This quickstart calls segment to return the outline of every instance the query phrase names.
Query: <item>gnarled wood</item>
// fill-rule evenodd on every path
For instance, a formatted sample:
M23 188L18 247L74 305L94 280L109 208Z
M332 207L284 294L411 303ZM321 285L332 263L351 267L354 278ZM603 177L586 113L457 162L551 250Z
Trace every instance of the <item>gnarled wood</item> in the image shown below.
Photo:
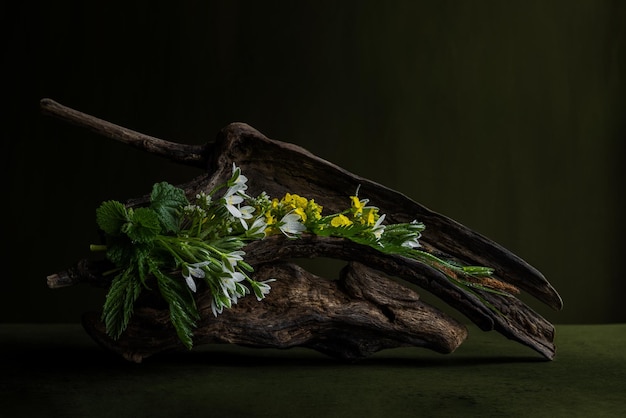
M215 318L211 311L211 296L202 291L196 301L202 318L194 335L194 344L227 343L258 347L288 348L298 346L311 348L337 358L351 361L363 358L383 349L404 346L424 347L443 353L452 353L467 337L467 329L456 320L420 300L417 293L358 263L352 263L343 270L339 280L333 281L320 278L291 263L272 263L261 266L254 276L259 280L275 279L271 293L260 303L253 297L244 298ZM136 363L161 351L183 348L170 323L168 310L145 306L137 310L129 327L119 340L113 341L107 335L98 314L87 314L82 323L92 337L107 348Z
M483 265L495 268L495 279L515 286L555 309L562 308L562 300L556 291L540 272L509 251L485 237L442 215L428 209L398 192L351 173L292 144L269 139L250 126L240 123L230 124L219 133L216 141L203 147L177 145L140 134L78 112L46 99L41 103L47 112L110 137L186 164L205 167L207 172L179 187L184 188L189 197L210 190L230 177L234 161L250 179L248 193L255 195L264 191L271 196L281 196L289 192L312 198L330 212L342 211L349 197L360 186L360 194L376 204L389 223L408 222L416 219L427 224L421 242L428 251L466 264ZM246 260L258 270L277 267L282 260L297 257L331 257L357 261L389 275L400 277L429 291L462 313L484 330L494 330L535 350L550 360L555 356L554 326L516 298L480 291L482 300L472 293L455 286L440 272L421 263L398 256L387 255L345 240L304 235L301 239L291 240L277 236L246 245ZM83 262L78 267L47 277L51 288L82 281L102 282L101 274L102 263ZM334 356L356 358L351 345L343 340L334 344ZM109 347L126 345L126 351L136 353L142 343L142 338L124 343L122 339ZM383 343L374 341L385 337L364 332L371 345L383 347ZM128 200L128 206L140 206L148 200L146 196ZM176 335L165 326L147 327L152 332L169 332L171 339ZM280 318L267 316L264 327L276 327ZM235 317L233 311L219 321L246 320L245 315ZM91 321L91 334L97 337L98 321ZM352 341L359 341L358 346L365 344L364 339L350 333ZM254 310L266 309L265 302L252 304ZM204 328L213 326L203 322L197 333L202 336ZM498 310L486 307L483 300L487 301ZM303 344L323 351L323 347ZM157 315L156 311L148 311L150 315ZM199 299L209 296L200 294Z

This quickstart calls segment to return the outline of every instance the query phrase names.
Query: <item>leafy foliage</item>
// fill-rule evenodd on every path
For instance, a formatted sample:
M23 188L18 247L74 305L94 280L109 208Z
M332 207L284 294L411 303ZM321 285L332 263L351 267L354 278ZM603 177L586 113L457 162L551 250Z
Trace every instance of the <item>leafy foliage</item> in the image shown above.
M96 211L96 220L100 229L107 234L115 236L120 234L124 225L129 221L128 214L126 207L120 202L111 200L103 203L101 205Z
M123 332L126 328L133 313L133 306L140 294L141 290L141 284L138 278L134 273L133 268L128 268L114 278L109 289L104 306L102 318L105 324L108 333L112 338L117 339Z
M150 207L156 214L165 232L177 232L179 229L179 224L181 216L181 209L189 204L186 196L183 190L172 185L166 182L163 182L154 184L151 196L151 203Z
M152 209L146 208L138 208L135 210L129 210L129 221L122 226L122 232L127 235L132 242L141 243L150 243L161 231L161 225L159 217Z
M161 295L168 304L170 315L170 319L175 329L180 340L187 348L191 349L193 345L193 329L195 326L195 321L199 319L199 315L196 308L194 300L190 291L182 282L172 279L161 271L153 260L149 260L148 263L151 271L157 279L158 287Z

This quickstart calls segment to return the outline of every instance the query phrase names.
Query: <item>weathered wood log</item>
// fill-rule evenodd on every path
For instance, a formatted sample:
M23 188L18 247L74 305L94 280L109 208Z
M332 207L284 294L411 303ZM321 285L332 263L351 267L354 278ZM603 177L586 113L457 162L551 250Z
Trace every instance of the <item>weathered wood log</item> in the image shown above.
M404 346L424 347L443 353L451 353L465 340L467 333L465 326L449 316L421 301L417 293L358 263L352 263L343 270L339 280L327 280L316 276L291 263L269 263L260 267L255 276L263 280L276 279L271 293L261 303L252 298L243 298L234 306L215 318L211 312L211 296L201 292L197 300L202 318L194 335L195 344L228 343L256 347L288 348L297 346L308 347L337 358L350 361L359 360L383 349ZM92 338L108 349L136 362L163 351L183 348L170 322L167 310L145 305L135 313L133 322L119 340L113 341L106 333L98 313L87 313L82 322Z
M253 128L240 122L229 125L219 133L215 142L202 146L176 144L140 134L66 107L46 98L40 103L44 112L112 138L181 163L204 168L207 172L181 186L189 197L208 190L229 179L234 161L250 179L249 191L253 196L264 191L273 196L283 196L287 191L314 199L331 212L342 211L348 196L360 185L360 196L366 196L380 208L389 223L409 222L416 219L428 225L420 241L428 251L465 264L490 266L495 269L494 280L519 288L555 309L562 309L562 301L557 292L540 272L508 250L453 220L428 209L398 192L351 173L292 144L269 139ZM246 260L259 272L267 268L277 268L284 259L308 257L330 257L359 262L370 268L415 284L437 296L463 314L485 331L494 330L537 351L549 360L555 357L554 326L517 298L477 290L480 297L455 285L441 272L422 263L399 256L387 255L343 239L305 236L295 241L276 236L246 245ZM344 340L324 343L333 345L330 351L307 340L298 344L333 353L337 357L357 358L371 352L362 347L387 347L382 335L374 336L371 331L363 331L370 343L349 332L354 344ZM169 346L176 333L161 324L156 311L149 311L156 326L143 326L153 332L168 333L169 337L161 337L162 347L153 347L147 351L141 348L145 336L123 340L108 344L109 348L122 347L125 357L135 359ZM107 283L101 276L102 263L82 261L78 266L48 277L49 287L57 287L82 281ZM255 321L253 313L272 305L256 302L243 316L240 311L231 313L218 321ZM199 328L197 334L207 341L217 341L219 337L211 333L214 326L211 318ZM100 324L94 319L84 322L88 332L102 342ZM265 328L280 327L275 316L266 315ZM128 200L128 206L140 206L148 201L146 196ZM419 341L434 340L436 336L416 333ZM429 312L439 325L442 313L433 310ZM420 343L413 344L443 351L439 345ZM257 346L282 345L259 340ZM384 281L385 286L395 286L394 282ZM486 307L485 300L496 310ZM297 310L297 302L290 307ZM230 341L243 343L232 337Z

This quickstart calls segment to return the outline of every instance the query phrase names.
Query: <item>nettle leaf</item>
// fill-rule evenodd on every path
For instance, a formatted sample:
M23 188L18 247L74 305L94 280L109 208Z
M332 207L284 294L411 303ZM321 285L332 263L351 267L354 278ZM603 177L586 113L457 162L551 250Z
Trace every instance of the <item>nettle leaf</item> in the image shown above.
M161 226L158 215L151 208L138 208L129 212L130 221L123 226L122 230L132 241L140 243L147 243L152 241L161 231Z
M121 202L113 200L102 202L102 204L96 209L96 220L99 227L101 229L106 233L112 235L119 235L122 231L123 226L129 221L128 212L125 206Z
M166 182L161 182L154 185L151 195L151 208L158 216L159 220L166 231L177 232L179 228L179 222L181 214L180 210L189 203L183 190L172 185Z
M102 319L105 324L107 334L114 339L118 339L121 334L125 331L127 327L134 310L134 304L141 292L142 287L132 268L128 268L127 270L115 277L107 294L102 315Z
M159 290L161 295L168 304L170 313L170 319L174 327L181 342L190 350L193 345L193 330L199 317L199 313L189 289L182 281L173 279L162 272L159 268L158 264L152 259L147 260L151 273L156 277Z

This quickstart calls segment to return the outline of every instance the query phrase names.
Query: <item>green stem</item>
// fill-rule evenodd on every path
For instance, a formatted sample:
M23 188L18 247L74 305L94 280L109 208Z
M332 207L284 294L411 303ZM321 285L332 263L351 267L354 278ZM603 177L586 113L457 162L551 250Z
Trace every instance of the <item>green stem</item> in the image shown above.
M175 258L181 265L185 264L185 260L182 259L176 250L169 245L166 241L166 237L162 236L160 236L155 240L158 242L171 254L175 257Z

